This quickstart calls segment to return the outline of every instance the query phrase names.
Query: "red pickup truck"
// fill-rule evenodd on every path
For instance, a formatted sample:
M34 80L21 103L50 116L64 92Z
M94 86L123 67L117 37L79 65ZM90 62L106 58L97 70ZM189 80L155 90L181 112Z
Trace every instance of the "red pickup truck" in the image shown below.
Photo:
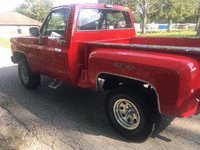
M72 4L53 8L44 21L40 29L34 27L30 29L30 36L26 37L11 38L12 61L18 64L19 77L23 85L28 89L36 88L40 83L40 75L50 76L55 81L49 85L55 89L62 83L70 84L76 87L89 88L102 92L108 91L105 105L107 115L111 123L118 132L125 137L134 141L144 141L151 135L154 130L157 115L160 114L170 115L176 117L186 117L200 113L200 39L168 38L160 37L156 38L148 37L136 37L134 27L133 17L130 9L126 7L116 5L96 4Z

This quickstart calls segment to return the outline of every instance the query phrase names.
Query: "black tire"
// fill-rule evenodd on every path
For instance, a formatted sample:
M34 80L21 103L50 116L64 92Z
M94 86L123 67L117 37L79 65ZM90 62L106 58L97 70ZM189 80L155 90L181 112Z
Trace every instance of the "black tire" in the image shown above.
M41 81L41 78L39 74L32 72L27 61L23 60L19 62L18 65L18 71L19 77L21 81L21 82L25 88L29 89L33 89L39 86Z
M108 94L106 104L106 112L110 122L113 126L117 132L126 138L135 142L143 142L149 138L154 130L155 126L155 122L154 118L155 116L149 105L142 96L141 96L133 90L125 87L118 87L116 88L115 88Z

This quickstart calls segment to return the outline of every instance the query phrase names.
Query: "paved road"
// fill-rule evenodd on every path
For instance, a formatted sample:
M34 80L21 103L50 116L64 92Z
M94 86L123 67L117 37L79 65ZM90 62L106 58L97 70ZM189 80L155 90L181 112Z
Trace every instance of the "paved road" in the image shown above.
M162 150L160 149L169 150L188 150L186 149L195 150L200 150L200 115L182 119L165 116L162 116L162 122L156 133L144 143L134 143L125 139L116 133L109 123L105 114L104 105L105 94L100 94L88 89L75 88L64 84L56 90L50 89L48 86L52 79L46 77L42 77L42 82L38 89L31 91L25 89L19 81L17 70L17 66L13 66L6 64L4 68L1 60L0 75L0 93L10 98L13 102L6 109L12 117L30 133L34 138L48 146L48 149L69 150L74 149L79 150L106 150L104 149L113 150ZM0 56L3 55L5 51L0 49ZM9 52L5 55L8 59Z
M0 46L0 68L11 66L15 65L12 63L10 58L12 54L11 55L11 50L9 48L5 48Z

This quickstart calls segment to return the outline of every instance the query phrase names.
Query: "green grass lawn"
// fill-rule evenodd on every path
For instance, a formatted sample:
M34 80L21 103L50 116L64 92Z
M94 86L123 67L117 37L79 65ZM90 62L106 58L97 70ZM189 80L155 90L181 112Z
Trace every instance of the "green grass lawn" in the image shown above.
M4 38L0 37L0 46L8 48L12 48L11 47L10 39L8 38Z
M182 31L177 31L169 32L165 31L150 33L143 34L143 35L139 33L137 33L137 36L150 37L179 37L177 38L181 37L179 38L186 37L193 37L195 36L197 32L193 30L186 30Z

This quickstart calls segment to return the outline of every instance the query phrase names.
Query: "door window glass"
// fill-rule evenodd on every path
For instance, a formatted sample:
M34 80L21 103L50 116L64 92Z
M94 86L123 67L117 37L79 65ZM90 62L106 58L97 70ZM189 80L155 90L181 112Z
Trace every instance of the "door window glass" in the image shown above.
M56 37L62 37L64 35L65 31L66 24L67 20L67 16L68 12L66 9L60 9L62 10L57 10L50 13L50 14L47 18L42 28L41 33L41 34L45 36Z

